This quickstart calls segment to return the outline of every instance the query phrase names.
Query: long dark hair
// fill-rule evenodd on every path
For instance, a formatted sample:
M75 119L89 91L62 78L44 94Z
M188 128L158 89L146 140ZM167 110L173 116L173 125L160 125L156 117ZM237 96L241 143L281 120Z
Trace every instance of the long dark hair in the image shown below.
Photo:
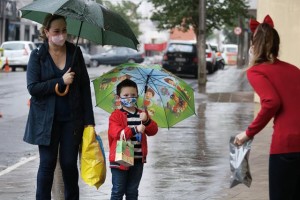
M279 51L280 39L278 32L268 24L267 23L263 23L259 25L254 33L252 42L253 48L254 58L250 64L250 66L251 66L265 62L268 62L273 63L274 61L278 56Z

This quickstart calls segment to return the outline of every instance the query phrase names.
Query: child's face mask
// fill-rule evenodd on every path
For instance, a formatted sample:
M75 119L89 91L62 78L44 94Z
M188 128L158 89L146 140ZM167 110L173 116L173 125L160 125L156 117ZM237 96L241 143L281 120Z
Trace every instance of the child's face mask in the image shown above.
M137 101L137 97L128 97L122 98L121 96L120 101L122 105L122 106L127 107L133 107L135 106Z

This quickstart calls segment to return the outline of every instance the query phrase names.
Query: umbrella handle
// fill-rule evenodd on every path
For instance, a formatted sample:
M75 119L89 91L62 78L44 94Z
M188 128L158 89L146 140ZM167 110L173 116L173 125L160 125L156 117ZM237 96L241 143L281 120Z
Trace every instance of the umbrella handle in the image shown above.
M65 96L69 91L69 85L67 85L65 91L61 93L59 90L58 82L57 84L56 82L55 91L58 96Z

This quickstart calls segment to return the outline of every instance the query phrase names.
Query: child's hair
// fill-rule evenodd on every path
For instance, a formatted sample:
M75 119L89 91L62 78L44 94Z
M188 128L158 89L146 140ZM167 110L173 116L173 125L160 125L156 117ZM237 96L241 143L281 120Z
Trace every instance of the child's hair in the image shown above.
M116 88L117 92L117 95L120 96L121 90L122 88L127 87L132 87L136 89L136 90L138 94L138 89L137 84L133 81L129 79L126 79L124 80L118 84Z

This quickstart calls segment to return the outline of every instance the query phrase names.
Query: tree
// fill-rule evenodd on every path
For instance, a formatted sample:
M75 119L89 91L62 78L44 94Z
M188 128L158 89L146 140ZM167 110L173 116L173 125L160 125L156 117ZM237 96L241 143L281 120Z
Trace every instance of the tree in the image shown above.
M154 7L153 13L151 19L152 20L157 22L157 28L160 30L169 30L173 28L178 27L185 31L193 27L195 34L198 35L199 19L199 0L176 0L178 1L170 0L147 0L152 3ZM225 25L232 26L236 25L237 20L239 16L247 17L247 11L248 7L245 0L206 0L206 30L207 34L211 34L214 29L221 30Z
M141 31L139 29L139 20L143 18L142 17L141 14L137 12L137 10L141 3L136 4L130 1L127 1L125 0L120 3L112 3L111 1L103 0L96 0L96 2L101 4L105 6L109 9L117 13L126 21L137 37L140 35L141 35Z
M199 43L199 38L202 38L203 30L199 30L200 19L205 20L205 34L211 34L215 28L219 30L226 25L228 26L232 26L236 25L237 18L242 16L247 18L247 11L248 7L246 4L245 0L203 0L205 7L205 16L199 18L199 14L201 6L199 6L202 1L198 0L176 0L178 1L170 0L147 0L153 4L154 8L151 20L156 21L158 30L170 30L174 28L178 28L183 31L187 31L188 29L193 28L197 39L197 43L198 49L204 45ZM199 67L198 66L199 71L205 70L205 66L200 66L200 63L198 63ZM205 83L206 81L201 80L197 83ZM205 78L207 76L201 76Z

